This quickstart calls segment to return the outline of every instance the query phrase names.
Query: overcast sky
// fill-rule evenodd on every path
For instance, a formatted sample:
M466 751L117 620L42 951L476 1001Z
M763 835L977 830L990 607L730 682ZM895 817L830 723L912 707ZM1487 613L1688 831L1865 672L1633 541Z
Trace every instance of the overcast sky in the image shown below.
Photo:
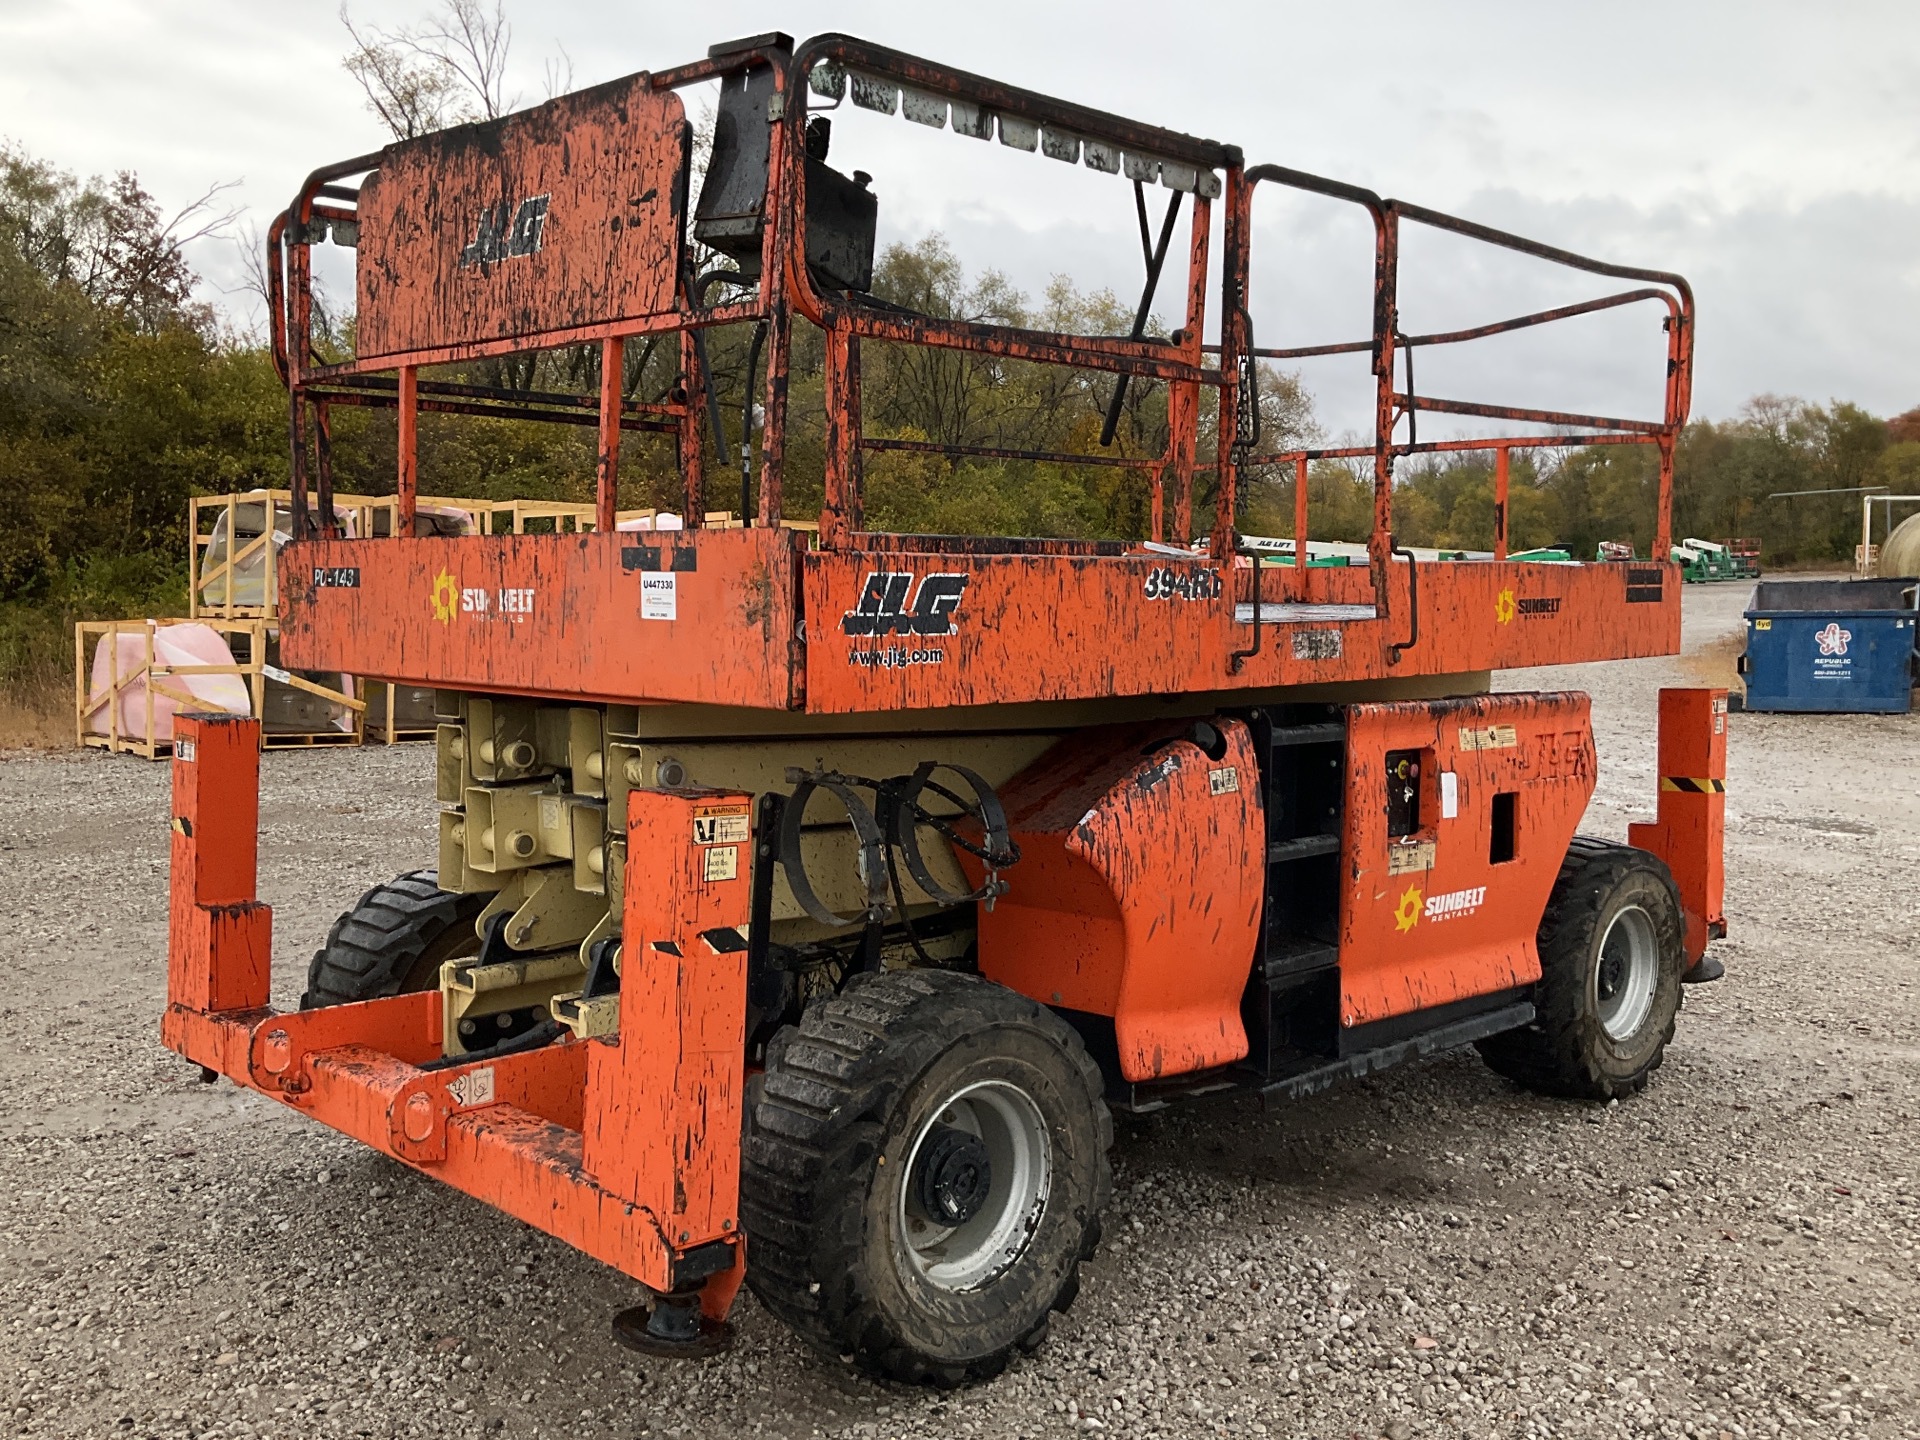
M1760 391L1855 401L1883 416L1920 405L1920 3L1500 3L1028 4L611 3L513 2L515 86L526 104L543 98L542 65L564 48L578 85L689 61L719 40L780 27L797 37L837 29L1059 96L1243 146L1247 156L1342 178L1611 260L1684 272L1700 303L1695 415L1726 417ZM333 0L0 0L0 137L82 175L132 167L167 208L223 180L260 229L316 164L375 148L386 139L339 63L346 41ZM858 114L836 141L834 162L874 173L885 241L942 229L973 267L992 263L1036 296L1055 272L1132 299L1141 272L1131 198L1121 180ZM1450 359L1423 351L1419 388L1429 393L1654 415L1661 349L1655 312L1642 309ZM1370 243L1363 225L1336 205L1260 200L1253 300L1262 345L1354 338L1365 324ZM1402 316L1410 332L1481 321L1596 290L1418 238L1408 245ZM193 253L213 299L244 313L234 247L210 240ZM1307 373L1333 428L1355 421L1362 374ZM425 4L355 4L355 18L390 24L425 14Z

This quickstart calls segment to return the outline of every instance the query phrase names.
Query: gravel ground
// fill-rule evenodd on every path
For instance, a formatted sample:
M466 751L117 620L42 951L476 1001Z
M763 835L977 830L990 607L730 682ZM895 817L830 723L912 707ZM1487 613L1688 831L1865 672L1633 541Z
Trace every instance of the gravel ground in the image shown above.
M155 1039L164 971L167 769L126 758L16 752L0 761L12 927L0 1037L0 1423L31 1436L698 1436L1303 1435L1307 1436L1919 1435L1920 999L1914 966L1920 907L1920 717L1734 716L1730 743L1727 980L1689 993L1674 1049L1647 1094L1624 1106L1586 1107L1528 1097L1459 1051L1272 1111L1230 1100L1120 1125L1108 1243L1048 1346L993 1384L947 1395L878 1386L804 1349L745 1297L734 1351L712 1362L656 1363L615 1347L607 1317L636 1299L627 1281L560 1245L231 1085L205 1086ZM265 762L261 896L275 907L277 1000L287 1004L329 918L373 880L430 860L434 814L430 752L410 749L274 755ZM1594 693L1602 770L1588 829L1617 838L1653 805L1655 688L1725 670L1745 586L1689 591L1686 657L1505 676L1510 687L1584 687Z

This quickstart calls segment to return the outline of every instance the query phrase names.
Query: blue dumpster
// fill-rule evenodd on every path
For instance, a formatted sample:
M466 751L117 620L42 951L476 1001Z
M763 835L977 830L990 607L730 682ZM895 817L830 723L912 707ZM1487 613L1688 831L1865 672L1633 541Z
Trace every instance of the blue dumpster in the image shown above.
M1911 709L1916 639L1916 580L1767 580L1756 585L1746 611L1746 649L1738 664L1746 685L1745 708L1751 711L1853 712L1905 713Z

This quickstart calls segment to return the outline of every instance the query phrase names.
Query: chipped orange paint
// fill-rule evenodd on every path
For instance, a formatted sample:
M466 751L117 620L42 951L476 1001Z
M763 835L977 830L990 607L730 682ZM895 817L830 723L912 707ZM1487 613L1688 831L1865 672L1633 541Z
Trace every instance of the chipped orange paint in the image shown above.
M1216 761L1185 735L1189 727L1136 725L1098 728L1069 736L1005 788L1003 798L1021 861L1003 873L1009 891L978 917L981 972L1044 1003L1112 1017L1123 1077L1138 1082L1229 1064L1247 1055L1248 1043L1239 1008L1258 941L1266 872L1260 771L1246 725L1220 719L1225 751Z
M1358 1025L1529 984L1541 975L1535 935L1555 878L1595 785L1595 759L1586 694L1500 694L1435 702L1354 705L1349 710L1339 958L1342 1024ZM1386 755L1399 750L1421 751L1421 829L1401 841L1388 835ZM1493 796L1516 794L1515 857L1500 864L1490 859ZM1449 773L1458 810L1445 816L1441 796Z
M990 554L991 542L921 550L911 538L859 552L807 551L797 531L751 530L308 542L282 551L283 652L289 664L442 687L584 699L706 702L836 713L1235 690L1475 671L1670 653L1678 647L1680 582L1669 566L1450 563L1418 566L1420 637L1395 660L1392 647L1407 638L1405 563L1391 569L1402 602L1388 618L1354 618L1372 603L1368 570L1268 568L1261 577L1259 648L1235 671L1231 657L1252 645L1252 572L1154 554ZM875 576L905 577L879 628L853 621ZM641 591L650 574L671 585L674 619L648 618ZM952 577L957 594L924 616L915 614L928 576ZM313 586L318 570L354 572L356 586ZM1632 575L1660 575L1658 585L1630 585ZM1313 643L1335 629L1340 644Z
M1661 780L1655 822L1629 825L1629 842L1660 857L1670 868L1681 898L1685 928L1685 953L1690 964L1702 956L1710 939L1726 933L1723 907L1727 692L1719 688L1662 689L1659 696L1658 771Z
M253 895L257 863L259 745L257 723L234 718L184 717L176 724L171 818L168 1005L192 1011L249 1011L268 1006L272 912ZM216 970L201 961L217 949L225 962Z
M658 1290L672 1289L675 1256L704 1241L719 1240L735 1249L734 1264L705 1281L700 1301L709 1314L724 1314L743 1278L736 1214L745 969L740 956L712 951L700 934L747 920L747 873L730 880L706 881L691 843L690 797L636 791L637 887L629 886L626 922L632 936L677 937L688 957L678 963L625 966L627 1045L577 1041L428 1072L420 1067L441 1055L441 996L432 991L309 1011L278 1013L267 1006L265 943L271 912L255 898L259 739L255 720L185 715L176 718L172 907L163 1038L170 1048L549 1233Z
M1688 414L1693 336L1691 294L1681 277L1604 264L1310 175L1246 163L1240 149L1039 96L841 35L786 50L766 45L619 82L316 170L269 234L274 361L289 384L294 540L280 555L284 664L476 692L591 702L684 702L876 717L932 708L1165 695L1264 703L1284 688L1675 653L1680 637L1680 579L1673 565L1419 564L1392 558L1393 462L1402 455L1468 449L1552 444L1654 444L1660 459L1654 554L1667 553L1674 439ZM179 729L166 1043L665 1290L678 1252L705 1242L730 1246L734 1263L703 1286L703 1309L723 1314L745 1269L737 1216L745 962L719 935L746 920L748 860L712 868L689 841L685 796L635 790L631 806L621 1036L427 1072L442 1034L437 993L286 1016L267 1008L271 913L254 897L258 727L183 717ZM1031 331L913 314L819 287L807 261L806 78L819 60L1195 172L1183 326L1166 341ZM1175 727L1114 727L1070 736L1005 792L1024 857L979 928L982 969L1044 1002L1113 1017L1124 1078L1138 1081L1232 1064L1247 1052L1238 1005L1259 945L1267 862L1259 771L1245 725L1219 720L1227 751L1215 761ZM1533 933L1594 777L1584 697L1501 697L1351 708L1341 910L1341 1019L1351 1026L1522 985L1539 975ZM1088 544L865 534L860 363L863 337L1159 381L1170 386L1167 448L1147 458L1158 539L1170 480L1177 537L1192 529L1202 414L1214 413L1216 522L1207 556ZM418 410L598 424L600 534L564 536L314 540L307 525L307 443L334 404L399 407L406 437ZM1418 395L1397 354L1642 301L1666 306L1666 386L1660 422L1558 414ZM686 515L706 514L699 326L753 322L767 327L758 529L615 535L620 427L675 431ZM1248 304L1253 193L1266 183L1356 202L1373 216L1374 300L1370 337L1306 351L1255 348ZM776 68L760 268L709 309L682 271L688 131L675 89L760 65ZM1447 335L1403 335L1396 287L1403 220L1644 288ZM1242 468L1286 464L1302 479L1296 534L1309 533L1305 477L1313 457L1371 460L1374 516L1366 568L1246 568L1233 524ZM1265 456L1241 417L1246 363L1336 351L1371 355L1377 418L1368 444ZM795 312L825 329L821 548L780 528ZM1663 792L1659 823L1634 835L1672 865L1688 908L1689 945L1719 924L1720 806ZM600 395L539 394L418 376L421 365L603 341ZM358 234L358 355L338 366L312 363L312 243ZM1382 766L1392 748L1427 748L1461 803L1410 848L1387 843ZM681 379L662 403L621 399L618 360L628 337L675 334ZM1697 755L1698 703L1662 699L1662 764L1724 774L1724 748ZM1414 442L1419 411L1546 425L1568 433ZM1488 796L1518 796L1518 852L1504 863L1489 854ZM1225 185L1217 277L1200 171ZM1210 278L1218 287L1220 345L1203 345ZM416 485L410 438L397 466L404 510ZM324 498L332 456L314 454ZM1054 464L1113 457L1022 456Z
M786 709L795 702L795 556L805 537L791 530L752 530L319 541L283 558L279 577L298 594L283 591L282 654L289 667L311 668L319 655L351 655L346 673L480 691L608 700L667 699ZM313 574L353 573L356 585L313 586ZM659 584L649 605L644 587Z
M590 325L644 319L674 312L679 272L687 124L678 96L654 92L645 73L559 98L499 120L441 131L387 147L358 197L357 342L361 358L396 356L464 343L538 337Z
M738 1185L745 1071L746 952L743 944L718 949L711 937L723 933L735 940L749 918L750 847L696 843L695 816L720 808L751 816L751 796L711 790L635 791L631 794L622 948L620 1029L617 1040L595 1043L588 1068L584 1165L603 1187L629 1197L660 1224L666 1244L679 1248L734 1238L738 1232Z

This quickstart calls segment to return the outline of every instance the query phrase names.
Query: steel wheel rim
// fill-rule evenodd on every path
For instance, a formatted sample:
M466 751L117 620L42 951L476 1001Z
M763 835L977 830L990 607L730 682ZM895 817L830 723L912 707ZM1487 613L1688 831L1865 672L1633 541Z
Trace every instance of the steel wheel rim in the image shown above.
M1048 1128L1035 1101L1017 1085L998 1079L978 1082L956 1091L923 1123L908 1152L897 1204L898 1231L904 1257L915 1275L939 1289L961 1291L977 1289L1008 1269L1028 1247L1046 1205L1051 1181L1051 1143ZM973 1136L984 1149L990 1165L990 1181L979 1209L958 1224L947 1224L930 1213L921 1198L922 1166L942 1130Z
M1632 1039L1642 1028L1651 1012L1658 985L1659 953L1657 934L1651 916L1637 905L1621 909L1612 919L1601 941L1594 977L1596 1011L1606 1035L1617 1043Z

